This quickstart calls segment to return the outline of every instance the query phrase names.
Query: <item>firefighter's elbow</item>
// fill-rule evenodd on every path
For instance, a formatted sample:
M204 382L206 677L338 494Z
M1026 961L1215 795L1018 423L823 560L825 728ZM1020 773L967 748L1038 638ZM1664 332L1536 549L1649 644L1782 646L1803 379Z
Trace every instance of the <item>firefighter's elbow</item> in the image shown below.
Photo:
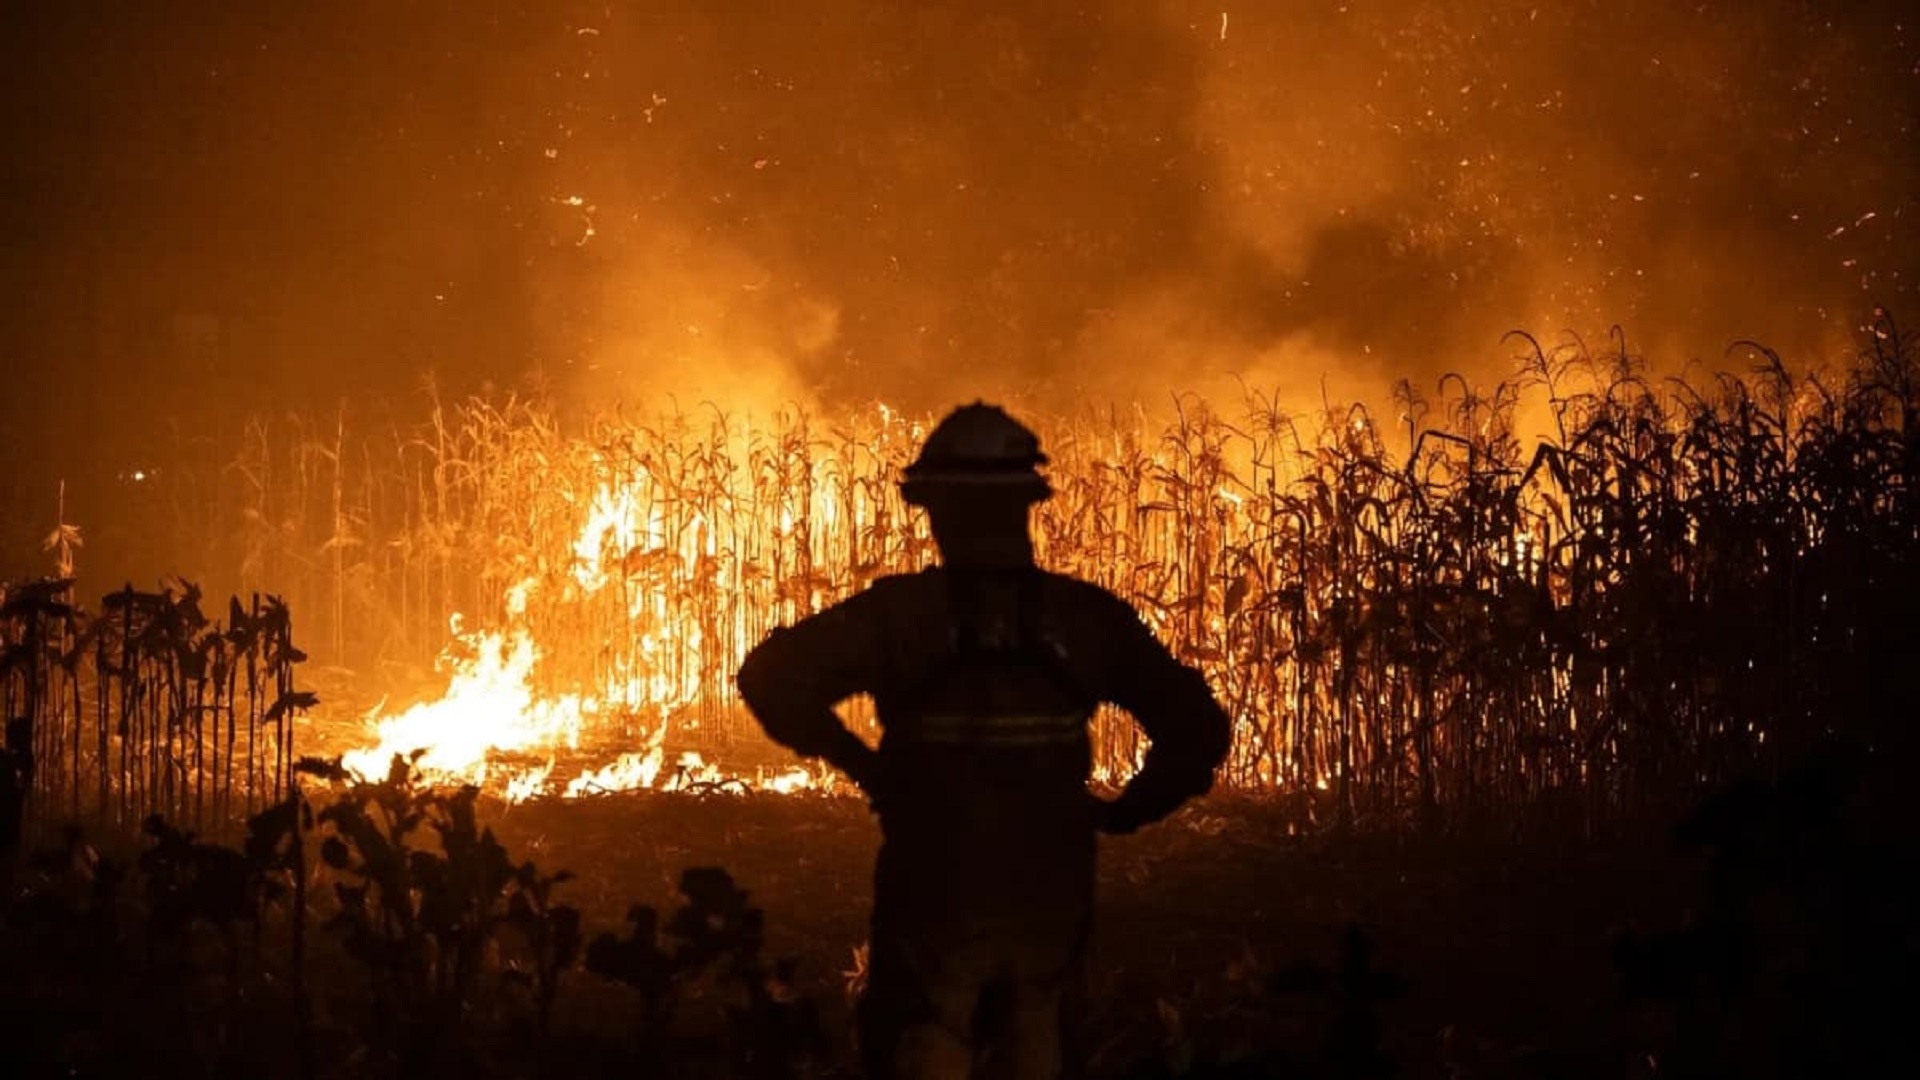
M1185 668L1186 683L1185 692L1189 713L1192 750L1196 760L1204 761L1209 771L1218 766L1229 754L1233 722L1221 706L1204 677L1197 669Z
M1199 774L1195 783L1191 786L1187 795L1187 800L1199 799L1207 795L1213 790L1216 781L1214 771L1210 769Z
M1204 710L1190 729L1189 759L1192 769L1194 796L1204 795L1214 787L1217 772L1229 755L1231 747L1231 721L1216 703L1209 701L1209 707Z
M777 685L779 680L774 663L763 645L752 650L744 657L735 677L735 685L742 701L755 715L764 715L767 706L778 697Z
M1219 713L1213 723L1207 725L1201 747L1201 751L1208 765L1209 773L1227 759L1231 749L1231 720L1223 713Z

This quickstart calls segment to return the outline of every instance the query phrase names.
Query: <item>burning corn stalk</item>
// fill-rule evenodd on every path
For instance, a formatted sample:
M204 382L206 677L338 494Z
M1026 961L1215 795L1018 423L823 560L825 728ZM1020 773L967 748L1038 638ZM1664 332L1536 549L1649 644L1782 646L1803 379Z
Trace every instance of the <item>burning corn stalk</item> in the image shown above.
M1025 406L1050 448L1055 496L1037 515L1043 562L1115 589L1216 686L1237 724L1227 783L1308 794L1319 812L1398 817L1485 812L1543 799L1582 814L1672 795L1843 725L1876 725L1848 640L1894 617L1889 597L1911 594L1916 543L1916 359L1885 318L1854 365L1824 378L1796 375L1758 348L1752 373L1695 384L1650 381L1633 358L1530 343L1509 381L1486 390L1453 376L1428 389L1401 384L1390 413L1356 407L1298 414L1257 393L1232 403L1181 398L1167 421L1137 411L1063 415ZM928 537L893 489L928 422L879 405L751 419L713 407L568 425L539 402L434 404L428 422L347 436L344 420L256 429L222 474L242 476L238 562L317 612L335 656L425 655L445 643L447 613L460 612L443 682L412 709L384 708L340 739L369 770L391 753L421 750L428 770L522 797L740 780L789 790L828 782L770 753L737 708L729 679L744 650L772 627L933 557ZM1095 734L1099 775L1124 778L1144 748L1124 717L1100 716ZM1546 434L1523 441L1515 424L1525 402Z

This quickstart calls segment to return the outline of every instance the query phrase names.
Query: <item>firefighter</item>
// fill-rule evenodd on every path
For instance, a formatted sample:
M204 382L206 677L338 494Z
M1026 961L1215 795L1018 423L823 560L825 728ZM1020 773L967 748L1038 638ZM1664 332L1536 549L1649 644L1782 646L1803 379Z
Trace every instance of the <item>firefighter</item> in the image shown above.
M1037 568L1028 527L1030 508L1052 493L1037 468L1047 461L1034 434L997 407L977 403L957 409L931 432L900 486L905 502L925 509L940 558L938 567L878 580L865 591L770 635L745 658L737 677L742 698L771 738L803 756L823 758L865 790L879 819L883 838L876 865L867 985L857 1014L862 1057L873 1078L1051 1077L1074 1071L1062 1017L1078 990L1092 906L1096 833L1127 834L1162 818L1207 789L1228 748L1230 724L1200 674L1173 657L1127 604L1103 588ZM1140 769L1111 802L1090 793L1090 717L1102 702L1129 712L1151 742ZM882 735L874 749L843 726L834 706L863 691L871 695Z

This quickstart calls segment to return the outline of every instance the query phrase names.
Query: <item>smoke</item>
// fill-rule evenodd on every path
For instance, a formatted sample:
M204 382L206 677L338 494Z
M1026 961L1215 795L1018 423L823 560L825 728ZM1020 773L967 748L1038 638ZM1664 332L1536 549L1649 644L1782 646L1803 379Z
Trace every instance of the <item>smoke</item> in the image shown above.
M1914 48L1902 17L1862 8L1840 17L1796 5L1322 3L1285 5L886 5L844 0L795 12L770 6L580 12L533 65L567 83L565 112L531 184L559 208L540 261L542 349L569 371L566 383L593 397L745 392L795 400L872 395L928 406L959 397L1075 393L1152 400L1238 376L1303 392L1331 379L1345 393L1374 396L1395 377L1428 384L1445 370L1505 374L1504 330L1600 335L1620 323L1636 348L1675 366L1749 336L1801 354L1831 354L1873 303L1897 304L1913 290Z
M563 258L592 263L588 293L559 288L547 300L588 327L578 360L582 388L684 389L743 364L754 376L777 364L791 373L784 385L817 396L880 395L931 404L968 386L1009 389L1047 379L1078 362L1085 332L1137 287L1187 258L1206 206L1207 156L1192 131L1201 57L1152 9L1076 12L1052 5L885 5L846 2L810 8L804 16L769 7L625 18L617 11L556 46L593 75L594 107L552 155L554 195L592 208L592 236Z
M1158 400L1247 378L1301 395L1379 396L1392 379L1506 372L1506 329L1601 338L1617 322L1635 348L1674 367L1751 336L1809 360L1834 352L1874 303L1901 310L1915 288L1916 44L1901 5L1698 2L1325 2L897 3L509 2L317 5L274 11L195 1L190 19L79 0L20 17L7 45L9 280L35 293L5 320L23 355L50 356L35 393L92 409L103 382L140 410L190 412L208 395L237 410L410 393L428 368L451 393L536 375L580 402L819 402L876 396L924 408L973 397ZM163 328L213 326L207 350Z
M231 444L246 417L342 413L350 424L416 415L424 374L448 397L537 380L579 407L770 409L874 399L925 410L983 396L1040 409L1204 396L1230 416L1249 383L1296 412L1328 399L1379 402L1398 378L1429 394L1446 371L1488 383L1510 372L1509 329L1608 343L1609 326L1660 366L1741 367L1728 342L1753 337L1809 363L1842 351L1873 304L1903 313L1915 294L1920 52L1904 5L1758 2L1334 0L1277 4L1143 0L1085 4L554 0L252 5L69 0L0 14L0 353L12 378L0 402L0 538L12 566L36 565L56 508L90 528L89 560L152 534L121 477Z

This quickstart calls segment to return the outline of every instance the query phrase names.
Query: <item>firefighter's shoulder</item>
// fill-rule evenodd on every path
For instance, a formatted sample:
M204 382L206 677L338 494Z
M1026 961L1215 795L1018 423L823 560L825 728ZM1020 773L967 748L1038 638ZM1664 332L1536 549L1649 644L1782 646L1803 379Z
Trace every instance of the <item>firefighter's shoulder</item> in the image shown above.
M1050 595L1056 602L1078 608L1093 611L1132 610L1126 601L1107 588L1094 582L1055 571L1043 571Z
M932 605L944 604L944 591L937 567L918 571L877 576L863 589L843 601L842 606L856 607L866 613L882 617L898 614L910 616Z
M938 567L929 567L916 571L884 574L873 579L863 592L869 595L876 595L896 599L931 593L940 588L942 573Z
M1136 608L1114 592L1096 583L1056 572L1047 572L1049 606L1062 617L1089 627L1128 632L1144 628L1145 624Z
M937 567L927 567L919 570L884 574L874 578L867 587L868 591L925 588L940 578L942 571Z

